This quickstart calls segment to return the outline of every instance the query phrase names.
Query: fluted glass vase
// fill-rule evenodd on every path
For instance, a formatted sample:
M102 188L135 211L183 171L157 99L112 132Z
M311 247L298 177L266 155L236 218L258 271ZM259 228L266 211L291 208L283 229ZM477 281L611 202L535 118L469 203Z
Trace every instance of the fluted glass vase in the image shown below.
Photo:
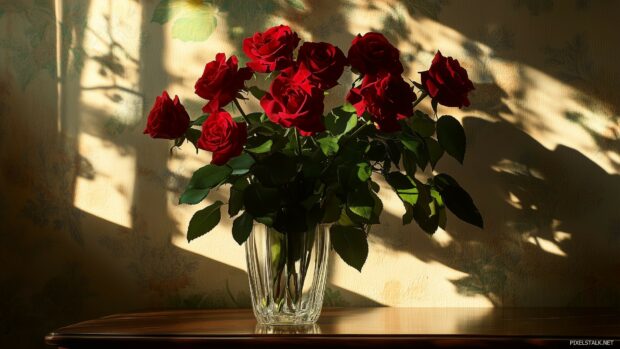
M317 321L321 311L324 295L330 243L328 230L326 225L317 225L315 229L302 233L295 233L283 234L274 229L261 224L255 224L252 232L246 243L246 256L253 311L259 323L270 325L296 325L311 324Z

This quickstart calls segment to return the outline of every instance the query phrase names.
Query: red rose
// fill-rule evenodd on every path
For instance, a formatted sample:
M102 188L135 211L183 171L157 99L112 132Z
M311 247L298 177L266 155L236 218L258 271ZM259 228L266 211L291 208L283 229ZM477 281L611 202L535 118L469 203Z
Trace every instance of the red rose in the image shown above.
M260 103L266 114L270 120L285 127L296 127L303 135L307 136L317 132L325 131L322 121L324 92L315 86L307 79L303 79L300 74L295 74L291 71L283 71L271 84L269 93L266 93L261 99Z
M247 124L234 122L230 114L225 111L220 109L212 112L202 125L202 132L197 144L198 148L213 152L211 164L220 165L226 164L228 160L241 154L244 146L247 140Z
M298 69L301 72L307 72L309 78L315 85L321 89L326 90L336 85L338 80L342 74L345 66L348 64L344 53L337 47L328 43L321 42L317 43L307 42L300 47L297 60L299 66Z
M205 113L211 110L216 110L230 103L236 96L239 91L244 88L244 84L246 80L250 79L253 73L249 68L244 68L238 69L238 61L237 57L233 55L227 61L225 53L218 53L215 60L206 64L203 74L197 81L195 85L195 92L198 96L211 101L202 108Z
M248 67L257 72L267 73L277 70L281 70L292 65L293 61L293 52L300 40L296 33L291 30L289 26L282 25L270 28L262 33L256 33L251 37L244 39L243 44L243 50L251 61L247 63Z
M416 96L409 84L399 75L383 72L376 75L366 75L363 80L361 86L356 88L352 88L347 96L346 100L355 107L358 115L361 116L366 111L371 115L371 119L376 123L379 130L387 132L392 132L400 130L399 120L405 119L413 114L413 106Z
M429 70L420 73L422 82L430 96L438 103L450 107L456 107L469 106L470 102L467 96L470 91L474 90L473 83L469 80L468 75L466 70L460 66L459 62L451 57L446 58L438 51L433 60Z
M374 74L380 71L387 71L396 74L402 74L403 67L399 59L399 50L390 43L381 33L370 32L362 36L359 34L355 37L348 52L348 59L352 67L363 74Z
M184 135L190 124L190 119L188 114L183 106L180 102L178 96L175 95L174 101L171 100L167 92L163 91L162 95L157 97L154 104L148 116L147 124L143 133L148 134L153 138L175 139Z

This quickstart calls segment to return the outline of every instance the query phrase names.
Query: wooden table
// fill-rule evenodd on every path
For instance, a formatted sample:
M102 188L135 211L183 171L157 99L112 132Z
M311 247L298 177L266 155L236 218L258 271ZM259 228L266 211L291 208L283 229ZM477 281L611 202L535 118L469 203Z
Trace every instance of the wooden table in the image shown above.
M351 348L368 347L444 347L449 346L516 348L539 346L569 346L572 340L583 340L572 344L589 344L584 340L598 340L597 344L605 348L607 343L614 347L620 346L620 309L561 309L555 308L533 309L471 308L341 308L337 309L325 309L317 325L302 327L268 327L257 325L250 310L206 310L150 312L114 315L79 323L58 329L46 336L46 342L59 348L242 348L272 348L323 347Z

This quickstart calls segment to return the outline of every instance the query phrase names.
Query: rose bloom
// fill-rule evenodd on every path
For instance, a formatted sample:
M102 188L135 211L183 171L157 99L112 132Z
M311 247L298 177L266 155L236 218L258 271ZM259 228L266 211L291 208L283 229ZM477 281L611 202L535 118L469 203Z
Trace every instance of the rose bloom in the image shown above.
M247 140L247 124L234 122L230 114L225 111L220 109L212 112L202 125L202 132L197 144L198 148L213 152L211 163L217 165L224 165L232 158L240 155Z
M143 133L148 134L153 138L174 139L178 138L184 135L190 124L190 119L188 114L176 95L172 101L167 92L163 91L162 95L157 97L153 106L148 116L147 124Z
M348 59L351 66L362 74L375 74L381 71L387 71L396 74L402 74L403 68L399 58L400 51L390 43L382 34L374 32L370 32L362 36L359 34L355 37L348 52Z
M468 98L468 93L474 89L473 83L469 80L468 75L466 70L460 66L459 62L451 57L444 57L439 50L436 54L428 71L421 72L421 81L429 95L439 104L450 107L458 107L469 106L470 102Z
M251 78L253 73L249 68L244 68L238 69L238 61L237 57L233 55L227 61L225 53L217 53L215 60L206 64L203 74L197 81L195 85L195 92L198 96L211 101L203 107L203 112L207 112L211 110L216 110L230 103L236 96L240 90L244 88L245 81Z
M284 127L296 127L302 135L307 136L311 135L315 132L320 132L326 130L322 121L324 93L301 75L296 73L290 69L282 72L272 83L270 87L270 91L262 97L260 103L266 114L272 122L279 124Z
M356 88L352 88L346 98L356 109L358 116L362 116L366 110L371 116L371 119L376 123L378 130L386 132L394 132L401 129L398 120L405 119L413 114L413 106L416 96L411 87L400 75L396 75L386 72L382 72L376 75L366 75L363 80L361 85Z
M307 42L300 47L297 60L298 66L298 72L302 74L306 73L311 82L321 89L326 90L337 85L339 79L343 72L344 68L348 63L344 53L337 47L328 43L321 42L317 43Z
M300 40L296 33L292 31L290 27L284 25L280 25L268 29L262 33L255 33L254 35L243 40L243 50L250 60L246 65L256 72L268 73L277 70L281 70L290 66L293 64L293 52Z

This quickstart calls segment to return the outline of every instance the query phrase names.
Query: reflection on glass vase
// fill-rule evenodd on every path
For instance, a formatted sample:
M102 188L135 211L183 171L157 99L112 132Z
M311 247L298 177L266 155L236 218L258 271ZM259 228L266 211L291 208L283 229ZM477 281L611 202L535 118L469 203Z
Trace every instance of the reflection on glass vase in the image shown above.
M274 229L261 224L255 224L252 232L246 243L246 257L253 309L255 315L259 323L271 325L298 325L315 323L320 315L324 294L330 243L328 225L317 225L315 229L307 232L283 234Z

